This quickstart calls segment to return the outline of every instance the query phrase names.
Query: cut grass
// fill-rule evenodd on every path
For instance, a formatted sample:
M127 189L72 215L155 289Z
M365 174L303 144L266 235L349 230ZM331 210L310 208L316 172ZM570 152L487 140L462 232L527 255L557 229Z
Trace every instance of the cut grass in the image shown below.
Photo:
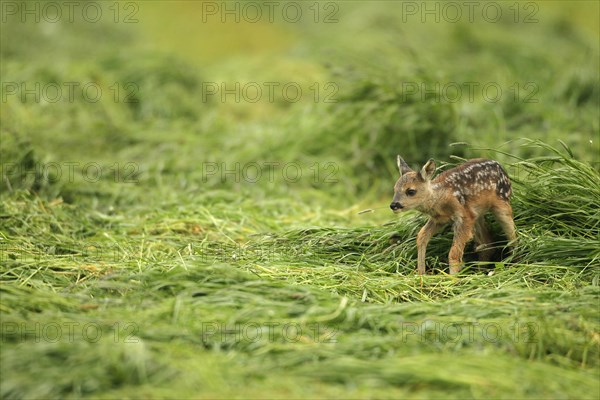
M362 397L385 389L400 396L441 395L471 397L555 396L563 393L584 398L598 385L594 375L600 366L599 340L597 247L598 171L555 150L553 159L522 160L529 175L515 176L515 212L519 235L517 255L488 266L473 264L457 278L443 273L452 232L443 232L430 243L428 262L435 275L415 276L415 235L425 218L410 214L397 222L368 227L305 227L327 217L303 206L272 201L269 207L254 209L243 201L223 208L213 196L214 207L189 208L183 199L149 213L143 205L127 215L108 215L58 201L47 201L20 191L3 200L2 297L2 396L11 398L89 396L99 393L130 396L134 388L160 394L173 380L180 383L179 395L235 396L245 384L258 393L261 382L277 382L278 393L317 396L345 393ZM278 224L279 207L297 211L296 229ZM546 189L570 198L570 202L555 196L562 209L539 206L547 197ZM96 365L65 376L56 366ZM543 385L547 375L561 370L564 377L558 384ZM527 376L527 385L514 385L515 376ZM187 355L177 362L171 358L180 353ZM31 350L23 357L24 344ZM483 360L495 359L493 367ZM29 365L39 359L36 369ZM306 391L305 385L319 388ZM580 224L572 229L568 222Z
M174 380L184 384L188 374L169 359L181 349L194 352L201 364L186 356L197 378L188 383L194 386L216 373L215 379L223 379L231 373L211 371L214 365L205 359L215 359L219 369L233 368L234 381L224 385L231 390L247 379L302 378L319 384L355 385L358 392L384 385L392 390L473 391L480 394L497 391L516 396L532 390L536 396L568 390L572 395L583 396L596 385L593 371L598 367L597 312L589 307L598 297L598 286L552 288L540 281L552 277L549 268L531 278L532 272L506 279L507 271L492 278L477 276L454 281L436 279L435 287L459 286L465 288L453 296L425 296L408 303L371 304L361 302L360 295L348 297L331 294L331 288L321 288L323 279L299 285L243 272L231 265L205 266L194 264L190 269L161 267L129 275L121 274L102 279L88 289L78 289L71 295L31 289L16 289L3 293L3 340L6 347L3 352L4 397L83 395L111 388L152 384L159 388ZM499 362L490 370L527 371L529 389L513 386L514 376L504 373L494 379L476 367L491 356ZM86 370L59 378L41 371L58 362L66 365L87 364L102 356L101 369ZM557 368L569 370L557 386L539 385L548 373L556 373ZM24 385L18 380L31 372L31 362L40 369L38 382ZM24 358L18 344L26 344L31 350ZM557 269L553 275L566 281L563 270ZM56 340L56 328L64 330L62 336ZM527 282L519 288L512 280ZM66 333L68 326L73 326L72 335ZM209 384L206 393L217 389ZM414 285L403 288L415 292Z

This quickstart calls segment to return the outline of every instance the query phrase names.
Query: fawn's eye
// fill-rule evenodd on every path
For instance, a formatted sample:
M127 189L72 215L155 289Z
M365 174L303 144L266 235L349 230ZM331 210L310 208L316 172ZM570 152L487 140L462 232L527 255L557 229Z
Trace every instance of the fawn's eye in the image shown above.
M407 189L406 191L406 195L410 196L414 196L416 194L416 190L414 189Z

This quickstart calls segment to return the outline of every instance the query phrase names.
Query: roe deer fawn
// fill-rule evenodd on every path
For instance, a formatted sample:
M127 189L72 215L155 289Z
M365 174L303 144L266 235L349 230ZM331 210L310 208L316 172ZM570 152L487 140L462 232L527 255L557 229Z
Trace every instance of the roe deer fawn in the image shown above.
M483 216L491 209L511 244L515 243L516 235L509 199L512 193L509 177L497 161L482 159L473 159L442 173L432 180L435 169L435 161L431 159L417 172L412 170L401 157L397 155L397 163L401 175L394 187L394 195L390 208L396 213L406 210L415 209L428 215L429 219L419 232L417 238L418 262L418 271L421 275L425 273L425 258L427 245L432 236L449 222L453 223L454 240L449 255L450 274L457 274L462 266L462 260L465 245L474 235L480 260L488 260L494 250L487 247L492 241Z

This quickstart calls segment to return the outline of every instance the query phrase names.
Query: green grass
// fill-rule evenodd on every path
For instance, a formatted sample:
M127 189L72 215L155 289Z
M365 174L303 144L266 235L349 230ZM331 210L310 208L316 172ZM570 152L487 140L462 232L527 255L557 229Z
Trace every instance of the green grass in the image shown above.
M557 398L596 399L600 390L600 221L598 5L562 10L571 5L540 2L537 24L434 23L406 22L390 2L341 2L337 24L287 23L279 18L272 24L196 23L200 2L155 3L140 7L140 24L57 24L53 30L34 23L3 22L0 49L3 82L94 82L107 94L94 104L80 99L50 103L10 95L0 108L0 283L0 397L5 398ZM471 245L466 250L466 267L459 276L448 276L447 255L453 238L449 227L433 238L427 250L428 275L416 276L416 234L427 218L412 212L395 218L387 209L396 175L395 156L398 152L415 167L433 156L442 170L469 157L490 157L501 161L513 181L513 205L519 240L512 254L495 220L489 219L497 250L492 263L478 263ZM203 101L202 84L218 82L297 82L307 94L314 82L336 84L336 103L314 102L310 95L295 103L279 98L273 102ZM503 88L534 81L538 102L528 103L507 95L496 103L480 98L452 102L435 94L413 97L401 83L469 82L498 82ZM135 102L114 101L110 87L115 83L136 83ZM249 164L270 165L256 181L244 178L240 170ZM92 180L81 171L87 164L104 172ZM187 37L203 37L214 30L214 41L193 41ZM303 174L296 180L290 174L290 164ZM238 165L241 173L223 176Z

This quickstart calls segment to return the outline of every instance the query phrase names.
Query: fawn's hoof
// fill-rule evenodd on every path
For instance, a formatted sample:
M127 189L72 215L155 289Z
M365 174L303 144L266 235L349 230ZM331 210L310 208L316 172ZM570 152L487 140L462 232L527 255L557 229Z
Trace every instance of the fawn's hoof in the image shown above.
M450 267L449 271L450 275L455 275L459 273L461 269L461 266L450 266Z

